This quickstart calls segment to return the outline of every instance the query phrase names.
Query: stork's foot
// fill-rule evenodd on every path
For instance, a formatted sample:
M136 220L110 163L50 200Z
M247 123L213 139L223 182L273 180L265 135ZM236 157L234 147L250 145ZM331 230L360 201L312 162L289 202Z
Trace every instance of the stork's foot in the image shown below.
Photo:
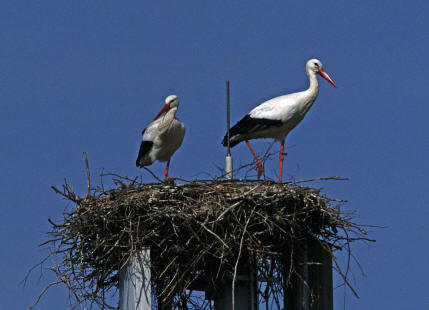
M258 172L258 179L260 179L260 175L261 177L263 171L263 167L260 161L250 144L248 140L246 140L246 143L249 149L253 155L255 159L257 164L256 169Z
M282 182L283 166L283 162L284 156L288 155L286 154L288 153L284 152L284 140L282 140L281 143L279 155L279 181L280 185Z
M174 185L175 183L175 178L168 178L166 179L162 182L166 185Z
M259 180L263 172L263 167L260 161L258 159L257 164L255 168L257 171L258 172L257 176L258 180Z
M167 181L168 177L169 168L170 160L168 160L166 166L164 173L164 181Z

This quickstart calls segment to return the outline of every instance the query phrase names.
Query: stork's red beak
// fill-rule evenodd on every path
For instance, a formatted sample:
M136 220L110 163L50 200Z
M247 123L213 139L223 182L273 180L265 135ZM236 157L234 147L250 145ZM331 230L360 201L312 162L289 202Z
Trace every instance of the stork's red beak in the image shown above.
M318 72L319 74L335 87L337 88L337 86L329 76L323 69L320 69Z
M154 119L155 120L161 115L165 112L169 110L170 108L171 107L167 104L166 103L163 107L158 113Z

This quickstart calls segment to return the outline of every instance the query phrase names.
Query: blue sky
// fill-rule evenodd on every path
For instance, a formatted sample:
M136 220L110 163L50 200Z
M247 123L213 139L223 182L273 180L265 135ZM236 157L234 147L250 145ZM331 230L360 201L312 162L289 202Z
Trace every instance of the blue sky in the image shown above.
M187 131L183 145L172 158L169 175L190 179L218 174L217 166L223 165L225 151L220 142L225 131L225 80L231 80L232 122L236 121L253 107L266 99L307 88L308 82L304 67L309 58L319 58L339 89L320 79L320 95L305 119L287 138L284 180L295 180L324 176L350 177L350 181L316 183L328 196L350 200L345 209L357 211L359 223L385 226L385 229L370 229L369 237L377 239L377 243L355 245L354 252L366 272L363 277L355 267L354 285L361 297L358 301L348 291L345 309L422 309L429 304L426 279L429 273L428 210L429 141L428 137L429 91L426 72L429 67L429 3L425 1L222 1L213 2L177 1L55 1L0 1L0 105L1 187L0 232L3 237L0 256L3 273L1 282L1 309L24 309L30 305L41 289L54 278L48 276L39 280L34 274L25 289L18 285L27 270L46 254L36 246L47 238L44 234L49 229L48 218L58 219L67 203L50 189L51 185L60 186L65 178L83 195L87 187L82 152L87 151L92 174L97 175L103 170L131 177L142 176L144 181L154 181L149 174L135 167L141 131L160 109L166 96L175 92L181 101L178 117L186 123ZM63 309L67 301L67 292L63 286L49 291L37 309ZM252 157L244 144L233 148L234 165L251 162ZM265 170L269 177L277 180L277 159L267 163ZM342 288L335 291L335 306L342 310L344 292ZM269 141L252 143L259 154L265 151ZM161 177L164 164L156 163L150 168Z

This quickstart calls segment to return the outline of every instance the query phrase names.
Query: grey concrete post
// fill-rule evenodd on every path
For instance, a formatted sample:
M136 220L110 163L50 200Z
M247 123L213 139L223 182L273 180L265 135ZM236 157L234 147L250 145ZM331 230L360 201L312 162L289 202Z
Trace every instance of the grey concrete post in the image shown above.
M150 310L152 303L151 277L150 262L150 250L147 248L135 254L135 255L120 272L119 288L120 292L119 308L122 310Z
M248 268L241 268L239 272L236 277L234 296L234 305L235 310L258 310L257 287L257 282L256 275L254 271ZM229 281L216 288L217 293L214 299L214 306L215 310L232 310L232 279L229 279Z

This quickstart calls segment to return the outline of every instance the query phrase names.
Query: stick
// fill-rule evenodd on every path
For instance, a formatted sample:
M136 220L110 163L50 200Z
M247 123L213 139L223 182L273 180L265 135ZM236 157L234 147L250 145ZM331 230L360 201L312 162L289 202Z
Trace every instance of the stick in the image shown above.
M240 242L238 257L237 258L234 269L234 274L232 284L232 310L235 310L235 286L237 270L239 261L241 254L243 244L244 236L247 230L247 227L249 223L255 209L256 208L253 208L251 214L250 214L248 219L246 222Z
M156 176L150 169L144 166L142 167L147 171L160 183L164 182Z
M85 162L87 176L88 192L87 197L88 199L91 195L90 190L90 172L89 167L88 160L86 152L83 152L83 154Z
M51 283L45 287L36 299L34 303L29 307L29 310L33 309L39 302L41 298L46 292L49 288L58 284L62 283L62 281L60 280Z
M346 181L350 179L348 178L343 178L336 176L334 177L320 177L308 179L294 182L295 184L309 182L313 181L328 180L342 180L340 181L346 180Z

